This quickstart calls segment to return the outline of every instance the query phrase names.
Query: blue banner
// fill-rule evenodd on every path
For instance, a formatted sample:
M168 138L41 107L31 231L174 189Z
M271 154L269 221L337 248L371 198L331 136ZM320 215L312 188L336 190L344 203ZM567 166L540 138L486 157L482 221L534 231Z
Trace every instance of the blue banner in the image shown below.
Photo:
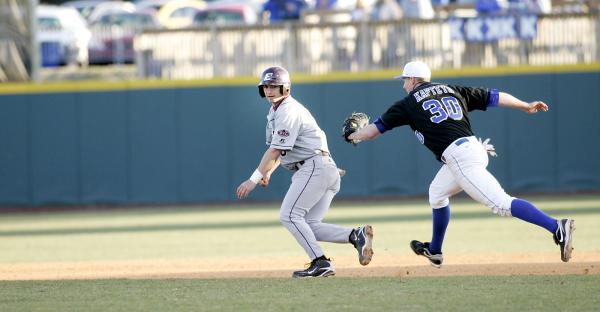
M537 15L507 15L505 16L483 16L471 18L450 18L448 21L450 28L452 40L461 40L471 42L490 42L510 38L531 39L535 38L537 31Z

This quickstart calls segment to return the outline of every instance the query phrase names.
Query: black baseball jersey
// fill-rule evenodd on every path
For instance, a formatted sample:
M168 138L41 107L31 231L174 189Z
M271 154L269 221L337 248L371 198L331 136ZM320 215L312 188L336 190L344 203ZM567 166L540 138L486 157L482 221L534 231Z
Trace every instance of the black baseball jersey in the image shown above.
M494 90L433 83L423 83L416 88L406 97L392 105L375 123L381 133L393 128L405 125L409 125L414 132L418 140L433 152L439 161L443 152L452 142L462 137L474 136L467 113L475 109L486 110L488 106L496 106L498 101L498 91Z

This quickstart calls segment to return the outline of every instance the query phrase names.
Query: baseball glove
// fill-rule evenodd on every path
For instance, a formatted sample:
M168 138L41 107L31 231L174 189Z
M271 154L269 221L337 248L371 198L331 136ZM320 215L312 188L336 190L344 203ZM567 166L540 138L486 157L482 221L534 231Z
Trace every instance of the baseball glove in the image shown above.
M358 113L354 112L348 117L344 120L342 130L345 141L352 144L356 146L361 141L357 140L350 140L348 137L353 133L361 129L369 124L369 116L363 113Z

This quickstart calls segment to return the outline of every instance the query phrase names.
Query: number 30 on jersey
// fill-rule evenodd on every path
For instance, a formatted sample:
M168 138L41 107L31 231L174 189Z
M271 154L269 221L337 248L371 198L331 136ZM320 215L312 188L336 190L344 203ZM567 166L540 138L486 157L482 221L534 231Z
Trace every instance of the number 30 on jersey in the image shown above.
M461 120L463 117L463 112L459 102L455 97L450 96L448 97L444 97L440 100L435 99L431 99L426 101L422 103L422 108L430 112L432 116L430 119L433 122L437 124L449 118L456 120Z

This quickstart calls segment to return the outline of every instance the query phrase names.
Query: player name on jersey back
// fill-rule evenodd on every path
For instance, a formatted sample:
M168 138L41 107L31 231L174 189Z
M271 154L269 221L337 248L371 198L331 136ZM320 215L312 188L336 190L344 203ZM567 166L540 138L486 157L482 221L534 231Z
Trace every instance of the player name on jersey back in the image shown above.
M417 102L419 102L426 98L430 97L432 95L450 94L454 94L455 92L454 90L449 87L445 85L435 85L416 91L413 95L415 98Z

